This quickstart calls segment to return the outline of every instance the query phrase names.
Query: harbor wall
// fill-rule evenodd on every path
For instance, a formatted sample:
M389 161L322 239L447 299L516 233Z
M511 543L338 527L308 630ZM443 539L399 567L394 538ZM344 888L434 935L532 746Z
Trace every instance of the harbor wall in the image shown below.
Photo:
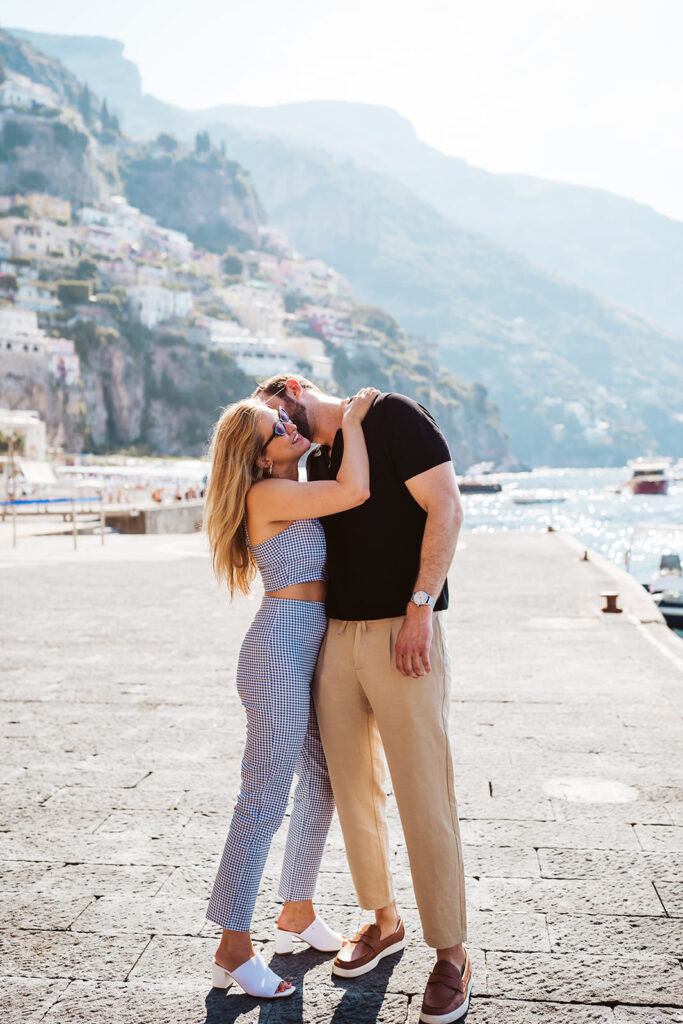
M170 505L149 504L136 509L107 513L105 519L106 525L122 534L151 534L192 533L201 530L204 505L202 500L185 501Z

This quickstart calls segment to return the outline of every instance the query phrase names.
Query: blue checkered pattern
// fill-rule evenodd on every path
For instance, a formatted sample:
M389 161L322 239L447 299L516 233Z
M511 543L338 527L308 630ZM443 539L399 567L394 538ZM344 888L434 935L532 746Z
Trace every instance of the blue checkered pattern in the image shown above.
M259 567L265 592L276 591L295 584L327 579L325 561L326 553L326 542L323 528L318 518L307 520L295 520L283 531L258 545L250 545Z
M227 929L248 931L271 840L283 820L294 774L298 775L280 885L280 897L285 900L304 900L313 898L321 858L334 808L334 803L310 689L318 653L327 625L325 604L265 597L241 647L237 673L237 688L247 715L247 740L242 763L240 791L206 915L208 919Z

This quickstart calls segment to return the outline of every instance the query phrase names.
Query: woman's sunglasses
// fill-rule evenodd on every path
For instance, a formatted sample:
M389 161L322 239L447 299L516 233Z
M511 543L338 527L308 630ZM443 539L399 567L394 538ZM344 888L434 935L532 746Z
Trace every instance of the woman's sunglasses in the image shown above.
M291 423L291 421L284 409L279 406L278 413L278 419L274 422L272 434L263 447L263 452L276 436L285 436L287 432L285 424Z

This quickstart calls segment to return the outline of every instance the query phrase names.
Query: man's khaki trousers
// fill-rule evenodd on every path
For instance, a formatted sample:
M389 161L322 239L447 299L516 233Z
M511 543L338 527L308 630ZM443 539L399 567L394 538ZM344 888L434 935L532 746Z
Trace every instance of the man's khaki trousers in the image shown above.
M434 636L430 654L431 673L419 678L404 677L395 667L395 642L405 617L363 621L330 620L320 652L312 688L317 716L350 867L360 906L371 911L389 905L394 898L390 869L383 754L384 749L403 828L425 941L434 948L447 948L466 940L465 886L448 727L450 685L449 658L439 613L433 615Z

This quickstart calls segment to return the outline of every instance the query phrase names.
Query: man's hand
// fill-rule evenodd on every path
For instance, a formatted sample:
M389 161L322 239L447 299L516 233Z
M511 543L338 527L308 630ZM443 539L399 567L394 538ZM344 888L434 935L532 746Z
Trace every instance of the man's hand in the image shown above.
M407 608L405 620L399 632L396 642L396 666L399 672L405 676L415 678L423 676L431 671L429 656L433 636L432 609L426 605L418 606L410 602Z

